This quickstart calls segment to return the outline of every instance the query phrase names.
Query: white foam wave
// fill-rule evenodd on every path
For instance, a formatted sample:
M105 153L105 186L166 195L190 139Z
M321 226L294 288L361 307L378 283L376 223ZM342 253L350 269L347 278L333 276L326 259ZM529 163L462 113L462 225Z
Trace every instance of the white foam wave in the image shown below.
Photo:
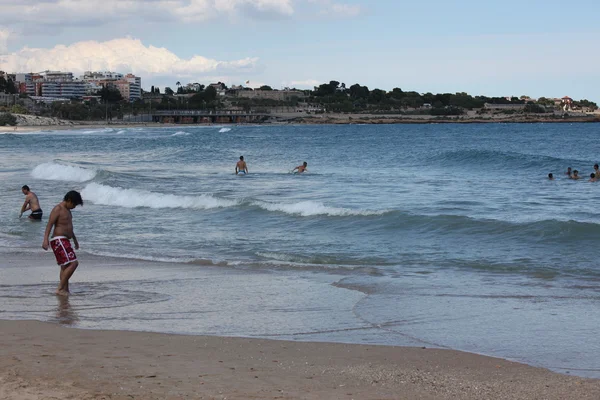
M89 201L95 204L116 206L130 208L144 207L157 209L164 208L210 209L228 207L237 205L237 201L216 198L208 195L194 196L181 196L177 195L156 193L148 191L135 189L126 189L118 187L114 187L93 183L89 183L83 190L81 194L85 201Z
M176 136L188 136L192 133L189 132L179 131L175 133L169 136L175 137Z
M219 131L219 133L223 133L231 131L231 128L221 128Z
M319 202L311 201L305 201L301 202L289 204L258 202L252 203L255 205L269 211L276 211L294 215L307 216L325 215L334 216L364 216L381 215L385 213L385 211L368 210L359 210L344 208L328 207Z
M59 164L55 163L44 163L35 167L31 173L32 178L47 180L69 181L76 182L83 182L91 180L96 176L96 171L79 167Z

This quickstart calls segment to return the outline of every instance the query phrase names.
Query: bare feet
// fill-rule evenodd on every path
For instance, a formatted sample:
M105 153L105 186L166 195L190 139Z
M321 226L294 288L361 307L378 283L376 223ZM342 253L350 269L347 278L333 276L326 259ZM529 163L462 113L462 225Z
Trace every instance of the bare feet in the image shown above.
M56 293L57 296L69 296L70 293L68 291L64 290L57 290Z

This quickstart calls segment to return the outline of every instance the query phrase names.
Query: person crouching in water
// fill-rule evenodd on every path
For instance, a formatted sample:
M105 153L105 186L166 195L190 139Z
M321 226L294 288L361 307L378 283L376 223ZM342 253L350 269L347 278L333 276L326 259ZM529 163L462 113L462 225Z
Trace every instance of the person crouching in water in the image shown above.
M31 210L31 214L27 217L32 220L42 220L43 212L40 206L38 197L35 193L31 191L27 185L22 186L22 192L25 196L25 201L21 209L19 217L20 219L23 214L26 210Z
M80 194L76 191L70 191L64 197L63 201L54 207L50 214L44 236L42 247L46 251L50 246L54 253L57 263L60 267L60 281L56 293L58 295L65 296L69 296L69 280L78 266L78 262L77 257L71 246L71 239L74 241L75 249L79 249L79 244L77 238L74 233L73 227L71 210L75 208L79 205L83 205L83 201ZM50 232L53 227L52 238L49 239Z

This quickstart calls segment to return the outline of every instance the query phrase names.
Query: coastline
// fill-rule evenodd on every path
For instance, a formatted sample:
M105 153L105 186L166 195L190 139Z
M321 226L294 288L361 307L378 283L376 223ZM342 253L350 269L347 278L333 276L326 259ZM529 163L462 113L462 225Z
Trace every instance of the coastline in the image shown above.
M80 399L181 399L186 398L253 399L396 399L400 398L443 399L596 399L600 397L600 381L557 374L550 371L500 359L450 350L347 344L284 341L208 336L191 336L136 332L69 329L55 324L31 321L0 321L3 334L0 339L0 397L7 400L27 399L32 400L71 396Z
M366 114L336 114L302 115L290 114L274 114L272 118L260 125L304 125L308 124L317 125L364 124L457 124L534 123L600 123L600 114L582 115L570 115L566 118L552 117L545 115L515 115L497 114L484 117L471 114L453 117L444 117L427 115L413 116ZM48 129L55 130L94 129L103 129L107 128L120 129L143 127L180 127L211 126L207 124L170 124L150 122L117 122L108 124L104 121L97 121L93 123L86 121L78 121L60 120L55 118L37 117L35 118L20 118L20 122L16 126L0 126L0 133L31 132ZM211 124L215 126L221 126L225 124Z

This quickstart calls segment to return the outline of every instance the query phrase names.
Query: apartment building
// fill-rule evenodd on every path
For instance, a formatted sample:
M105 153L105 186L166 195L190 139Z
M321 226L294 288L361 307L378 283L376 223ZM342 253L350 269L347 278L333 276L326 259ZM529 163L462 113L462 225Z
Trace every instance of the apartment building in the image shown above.
M104 72L94 72L88 71L80 78L88 84L88 95L96 92L104 87L114 87L119 90L123 98L131 101L141 99L141 78L131 74L124 75L116 72L112 72L108 71Z

